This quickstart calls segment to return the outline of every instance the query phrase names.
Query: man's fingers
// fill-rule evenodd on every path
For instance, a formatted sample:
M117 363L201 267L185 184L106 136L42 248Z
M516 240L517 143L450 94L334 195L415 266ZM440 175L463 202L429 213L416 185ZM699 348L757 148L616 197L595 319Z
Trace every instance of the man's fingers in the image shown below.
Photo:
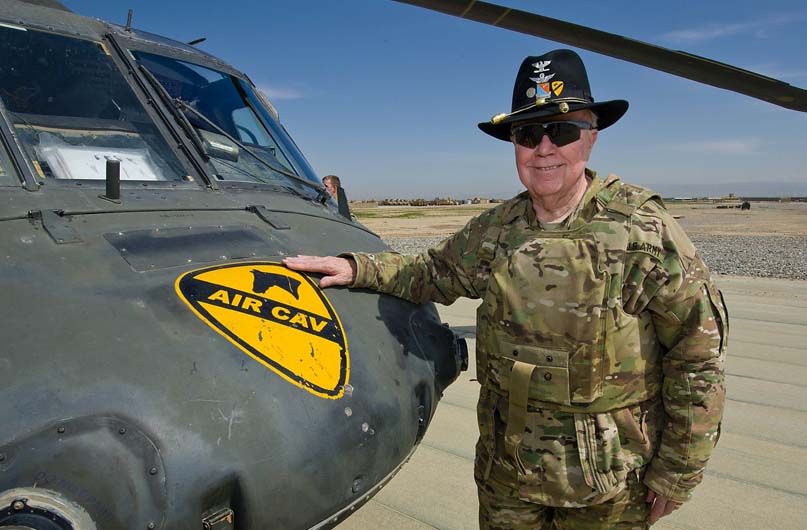
M296 256L283 259L283 264L292 269L307 272L313 272L325 274L332 274L337 272L332 260L337 260L340 258L310 256Z
M664 507L666 503L660 498L656 498L652 505L650 513L648 517L648 523L653 524L664 515Z
M283 263L290 269L324 274L319 283L322 288L331 286L346 285L352 284L356 277L355 264L352 260L332 256L322 257L301 255L283 259Z
M284 265L295 270L300 270L308 272L326 272L325 268L327 267L327 258L312 256L298 255L300 256L288 257L283 259Z
M648 523L653 524L661 518L671 514L675 510L680 507L681 503L669 499L663 496L655 494L652 490L648 492L647 501L648 503L652 503L651 511L648 517Z

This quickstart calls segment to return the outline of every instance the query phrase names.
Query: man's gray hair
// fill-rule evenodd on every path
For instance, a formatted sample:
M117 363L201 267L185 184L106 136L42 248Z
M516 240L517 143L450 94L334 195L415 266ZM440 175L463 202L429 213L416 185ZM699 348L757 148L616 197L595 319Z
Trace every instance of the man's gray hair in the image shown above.
M590 116L590 123L592 124L593 128L597 128L598 122L598 117L596 113L590 109L586 109L588 112Z

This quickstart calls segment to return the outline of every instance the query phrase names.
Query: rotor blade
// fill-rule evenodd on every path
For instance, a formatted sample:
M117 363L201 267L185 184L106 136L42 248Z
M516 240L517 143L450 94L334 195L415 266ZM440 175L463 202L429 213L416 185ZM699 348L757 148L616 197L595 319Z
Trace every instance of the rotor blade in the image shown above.
M394 0L402 3L409 4L494 26L555 41L630 62L706 84L743 94L789 109L807 112L807 90L746 70L681 51L672 50L602 31L523 11L474 0Z

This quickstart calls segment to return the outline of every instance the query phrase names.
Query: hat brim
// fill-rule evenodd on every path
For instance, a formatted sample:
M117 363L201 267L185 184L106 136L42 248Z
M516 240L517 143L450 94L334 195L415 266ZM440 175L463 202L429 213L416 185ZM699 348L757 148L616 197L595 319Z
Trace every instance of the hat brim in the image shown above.
M559 110L558 104L550 103L524 112L512 114L499 123L483 122L478 124L479 129L491 136L503 141L510 141L512 123L533 121L538 119L566 114ZM622 117L628 109L629 103L625 100L613 100L586 104L570 103L568 112L590 109L597 114L597 129L602 130L612 125Z

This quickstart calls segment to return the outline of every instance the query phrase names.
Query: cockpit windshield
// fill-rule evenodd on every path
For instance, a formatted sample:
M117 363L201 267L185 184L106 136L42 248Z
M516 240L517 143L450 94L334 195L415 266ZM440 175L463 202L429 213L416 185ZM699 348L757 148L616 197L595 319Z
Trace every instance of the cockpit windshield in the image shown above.
M301 179L311 179L294 164L293 154L287 153L288 146L269 131L256 112L256 106L249 85L227 74L202 66L163 56L140 51L131 51L137 60L157 79L171 98L179 101L190 124L195 128L206 148L219 180L231 181L263 182L298 187Z
M22 28L3 24L0 28L0 98L19 139L40 177L59 179L105 179L106 160L113 158L121 161L121 180L176 181L185 179L186 171L129 86L102 43Z

